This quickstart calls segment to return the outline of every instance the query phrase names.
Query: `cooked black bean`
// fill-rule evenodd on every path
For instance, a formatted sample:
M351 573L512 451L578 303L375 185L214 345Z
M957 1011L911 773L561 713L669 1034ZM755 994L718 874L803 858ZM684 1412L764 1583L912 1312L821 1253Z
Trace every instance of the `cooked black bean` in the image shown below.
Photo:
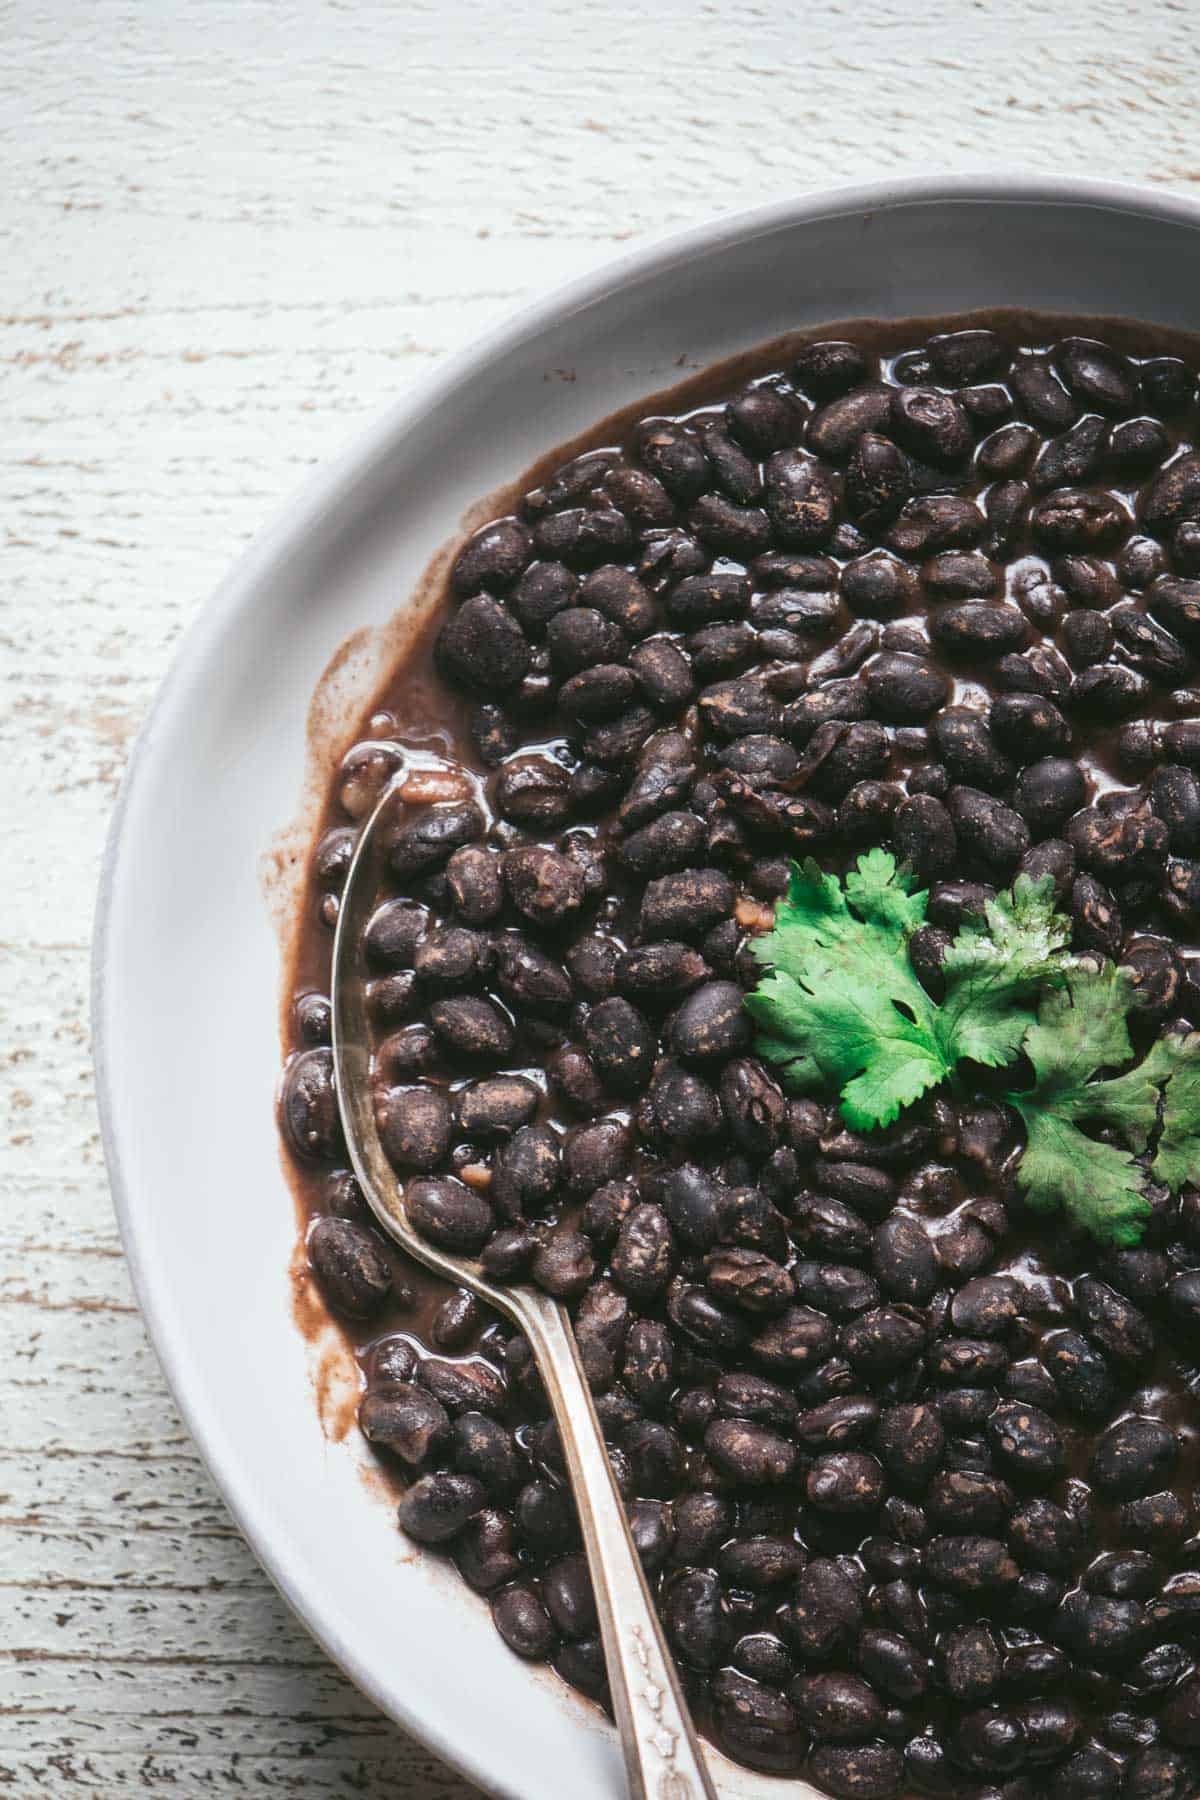
M582 1233L567 1229L559 1229L539 1246L532 1263L532 1279L547 1292L560 1299L570 1298L581 1294L587 1286L595 1270L595 1261L590 1242Z
M925 1549L925 1570L932 1580L952 1593L967 1596L978 1594L1001 1594L1014 1587L1019 1575L1018 1567L1000 1540L984 1535L966 1534L935 1537Z
M352 1220L336 1217L323 1217L316 1220L309 1231L307 1245L309 1258L324 1292L335 1310L351 1318L366 1318L379 1311L391 1291L393 1280L392 1268L374 1234Z
M429 1020L438 1037L448 1050L473 1059L489 1061L503 1061L512 1050L514 1035L511 1023L495 1004L483 998L462 996L438 1000L429 1007Z
M966 852L1003 876L1011 873L1028 847L1030 839L1029 827L1019 813L989 794L968 786L953 786L948 793L946 805L959 842Z
M333 1052L325 1046L301 1052L290 1060L284 1077L280 1105L282 1119L291 1147L304 1159L332 1160L341 1147L342 1135L334 1083Z
M889 1745L880 1743L847 1745L821 1743L813 1751L809 1768L815 1779L840 1800L893 1800L899 1795L903 1778L903 1765L900 1752Z
M470 1518L484 1505L486 1495L482 1484L472 1475L440 1471L424 1476L408 1489L399 1505L399 1521L406 1534L422 1544L439 1545L459 1536Z
M1132 1415L1110 1427L1098 1441L1091 1461L1091 1480L1107 1499L1131 1499L1149 1493L1171 1476L1178 1460L1179 1446L1175 1434L1159 1421Z
M699 986L685 999L674 1017L671 1028L671 1042L674 1049L684 1060L704 1064L725 1059L749 1048L753 1033L749 1019L743 1007L743 989L733 982L712 981Z
M445 1444L450 1434L450 1420L445 1410L431 1393L409 1382L400 1381L369 1390L361 1402L358 1415L360 1428L368 1441L393 1453L412 1466L419 1465L436 1449Z
M989 1441L999 1465L1019 1485L1047 1486L1063 1471L1065 1451L1061 1433L1052 1419L1039 1408L1026 1402L1013 1400L1002 1403L989 1417L987 1427Z

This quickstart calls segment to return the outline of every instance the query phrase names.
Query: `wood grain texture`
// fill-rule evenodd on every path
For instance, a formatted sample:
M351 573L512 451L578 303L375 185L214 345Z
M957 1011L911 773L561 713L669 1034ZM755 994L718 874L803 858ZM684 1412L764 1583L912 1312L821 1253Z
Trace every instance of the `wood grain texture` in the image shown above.
M107 818L127 750L180 634L242 545L298 480L412 377L527 296L598 261L631 237L826 182L927 169L1028 168L1199 185L1192 2L980 0L923 16L896 0L802 8L769 0L641 0L354 4L339 0L29 0L3 9L0 109L6 179L0 207L0 354L6 427L0 453L4 546L0 727L6 843L0 1170L0 1789L14 1796L294 1794L462 1800L471 1790L377 1715L293 1622L229 1522L170 1404L134 1306L110 1210L93 1108L86 995L93 887Z

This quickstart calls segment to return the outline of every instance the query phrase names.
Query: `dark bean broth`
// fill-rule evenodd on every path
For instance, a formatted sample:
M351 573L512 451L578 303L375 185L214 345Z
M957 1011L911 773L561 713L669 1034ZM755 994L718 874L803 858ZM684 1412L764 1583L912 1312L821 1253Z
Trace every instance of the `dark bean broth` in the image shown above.
M954 1794L964 1800L1187 1800L1199 1791L1200 1454L1194 1394L1200 1371L1200 1195L1158 1196L1141 1250L1116 1254L1023 1207L1014 1179L1016 1125L997 1100L1014 1075L982 1076L966 1100L917 1106L890 1132L859 1140L813 1100L786 1100L752 1052L739 994L758 977L747 950L798 853L839 871L873 843L896 849L931 888L930 925L913 940L913 965L935 993L940 955L961 918L1021 869L1054 874L1078 946L1126 961L1145 993L1138 1045L1181 1020L1200 1027L1200 720L1200 458L1193 466L1200 343L1117 321L1066 321L1009 312L938 323L844 325L765 347L611 419L534 468L462 550L437 616L375 698L329 788L289 988L283 1121L317 1280L363 1371L362 1427L398 1493L407 1534L451 1554L513 1648L603 1700L603 1666L577 1534L537 1379L511 1329L380 1242L345 1167L329 1082L327 995L333 924L354 830L388 779L404 771L373 945L379 1119L415 1213L433 1236L567 1299L669 1637L703 1727L735 1759L845 1795Z

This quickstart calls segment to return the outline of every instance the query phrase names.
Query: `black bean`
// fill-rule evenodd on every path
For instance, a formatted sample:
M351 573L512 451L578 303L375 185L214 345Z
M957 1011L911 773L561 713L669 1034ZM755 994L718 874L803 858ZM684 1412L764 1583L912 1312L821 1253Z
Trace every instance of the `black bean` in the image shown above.
M1127 1766L1122 1794L1125 1800L1187 1800L1194 1791L1197 1775L1195 1762L1177 1750L1163 1745L1153 1744L1137 1752Z
M761 456L794 440L803 422L804 408L789 394L770 380L751 385L729 403L726 411L731 432L753 452Z
M526 1228L507 1227L498 1229L479 1254L484 1273L500 1280L515 1280L526 1274L537 1251L539 1240L534 1232Z
M984 1707L960 1717L952 1730L949 1745L952 1757L969 1770L981 1774L1005 1774L1019 1768L1026 1758L1025 1730L1017 1718L995 1707Z
M905 652L884 652L871 660L864 672L866 691L872 710L888 723L909 724L923 722L943 704L949 693L949 683L945 674L923 659Z
M1173 945L1160 938L1138 937L1127 943L1119 964L1127 972L1142 1015L1157 1024L1170 1012L1174 1011L1180 999L1183 982L1183 966L1180 956ZM1168 882L1174 868L1188 865L1170 864L1168 868Z
M843 1800L894 1800L900 1792L904 1772L900 1752L887 1744L838 1745L821 1743L814 1749L809 1767L813 1776L827 1791Z
M977 1469L961 1468L942 1470L935 1474L929 1487L925 1503L930 1519L944 1529L991 1531L1001 1528L1010 1518L1015 1501L1013 1490L997 1476Z
M377 1095L374 1110L376 1124L385 1153L396 1169L431 1171L448 1156L453 1128L453 1113L449 1097L443 1090L429 1087L404 1089L389 1089Z
M519 578L509 600L511 608L527 632L538 637L552 616L574 602L578 584L577 577L560 562L534 562Z
M455 850L446 863L446 877L451 898L457 911L469 925L480 925L489 923L497 917L503 906L503 889L500 860L494 853L476 845L468 845Z
M952 1593L964 1596L1002 1594L1015 1586L1019 1575L1018 1567L1001 1541L988 1536L968 1534L935 1537L925 1549L925 1570L932 1580Z
M664 1626L674 1651L688 1667L704 1670L716 1668L723 1659L729 1635L729 1625L718 1579L710 1570L685 1567L670 1578L664 1587L662 1601Z
M1157 1420L1132 1415L1110 1427L1096 1443L1091 1462L1091 1480L1107 1499L1131 1499L1150 1493L1172 1475L1178 1460L1179 1448L1175 1435Z
M508 1514L493 1507L485 1507L471 1518L460 1536L454 1550L454 1560L459 1573L469 1586L477 1592L487 1594L516 1578L520 1572L520 1563L515 1551L515 1540L511 1518Z
M325 1046L301 1052L289 1061L283 1080L280 1103L281 1118L291 1147L304 1159L332 1160L342 1148L342 1132L335 1090L332 1051Z
M996 697L988 714L990 729L1002 747L1017 763L1028 765L1040 758L1049 758L1066 747L1070 738L1070 728L1062 714L1048 699L1035 695L1009 694Z
M705 1277L707 1286L718 1298L751 1313L769 1314L781 1311L791 1302L794 1291L790 1275L783 1267L758 1251L739 1247L712 1250L705 1259Z
M464 597L484 590L495 591L511 586L526 567L532 557L532 538L526 527L513 517L485 525L470 538L459 553L452 568L451 579L455 592Z
M787 1390L764 1377L748 1372L731 1372L721 1376L717 1382L714 1405L724 1417L746 1419L776 1427L785 1432L790 1431L796 1421L798 1409L796 1401Z
M393 1453L410 1465L419 1465L434 1451L444 1446L450 1434L450 1420L445 1410L436 1399L422 1388L405 1380L369 1390L361 1402L358 1417L360 1428L368 1441Z
M540 519L535 527L534 538L538 556L547 559L558 559L577 569L588 569L626 557L632 551L632 534L629 523L623 515L611 507L601 506L568 508Z
M954 1296L950 1311L951 1323L956 1331L979 1338L1004 1337L1019 1317L1021 1303L1021 1289L1010 1276L982 1276L967 1282Z
M438 1037L450 1050L474 1059L490 1061L504 1061L512 1050L514 1038L512 1024L495 1004L483 998L460 996L436 1000L429 1009L429 1021Z
M1072 686L1071 669L1054 649L1041 645L1020 654L1010 654L1000 658L995 669L995 684L1002 692L1032 692L1056 699L1064 697Z
M672 1047L683 1060L703 1064L728 1058L748 1049L753 1035L751 1023L743 1007L743 991L737 983L711 980L689 994L675 1014L670 1031Z
M537 1213L543 1210L557 1189L560 1172L559 1142L549 1126L527 1125L518 1128L509 1143L504 1145L495 1159L490 1197L501 1214L509 1220L519 1221L528 1213Z
M647 1301L662 1288L670 1277L674 1260L674 1245L670 1226L664 1212L656 1205L644 1203L633 1208L622 1223L612 1261L613 1278L621 1289L637 1300Z
M857 1445L866 1439L877 1426L880 1414L878 1403L867 1396L848 1394L835 1397L805 1411L794 1418L793 1432L808 1449L828 1450Z
M732 1648L731 1659L735 1665L757 1680L781 1686L791 1678L795 1671L795 1663L780 1639L770 1631L754 1631L743 1635Z
M1059 344L1054 354L1054 361L1067 386L1076 398L1107 413L1120 414L1130 412L1138 402L1138 373L1128 359L1098 341L1080 337L1068 337Z
M938 1271L932 1243L920 1221L896 1211L878 1227L873 1238L872 1267L882 1289L893 1298L915 1305L926 1305L932 1297L938 1283Z
M399 1522L406 1534L421 1544L434 1545L446 1543L460 1534L469 1520L484 1504L486 1496L482 1484L473 1476L445 1471L425 1475L408 1489L399 1504Z
M673 714L688 703L695 691L690 662L681 648L668 638L646 640L632 652L629 665L645 697L664 713Z
M307 1242L308 1256L330 1305L340 1314L357 1318L369 1317L380 1309L391 1291L393 1278L391 1267L376 1237L362 1226L348 1219L326 1216L316 1220L310 1229Z
M818 1739L847 1743L856 1743L878 1737L883 1727L883 1707L872 1687L860 1677L851 1674L831 1673L800 1677L790 1685L789 1694L804 1725Z
M1029 628L1019 608L982 601L969 601L940 608L931 618L930 629L935 642L948 654L980 658L998 657L1019 648L1028 641Z
M495 1595L492 1601L492 1617L497 1629L510 1649L526 1660L543 1661L552 1654L557 1645L557 1634L546 1609L532 1585L525 1582L513 1582Z
M979 328L962 330L934 335L927 342L926 349L935 371L948 384L957 386L1002 372L1008 366L1010 354L1000 337L992 330Z
M792 1273L797 1293L802 1300L819 1311L839 1317L849 1317L878 1305L880 1296L877 1283L865 1272L847 1265L840 1265L827 1262L803 1261L793 1264Z
M892 389L881 383L865 383L852 391L830 400L815 413L809 422L808 443L816 454L835 462L844 460L862 433L886 431L890 422Z
M852 451L845 478L845 488L847 505L852 517L868 530L877 530L891 520L913 492L908 460L891 438L870 432L861 435Z
M1015 1400L1002 1403L990 1416L987 1427L989 1440L997 1461L1003 1470L1021 1485L1047 1486L1063 1471L1065 1452L1061 1435L1053 1420L1037 1406Z
M1108 426L1104 420L1092 414L1083 418L1060 435L1046 441L1037 455L1029 474L1030 485L1040 491L1079 485L1096 477L1102 468L1108 436Z
M579 605L556 613L547 625L546 638L554 670L564 679L601 664L618 664L624 660L628 646L624 633L596 608Z
M980 712L969 706L949 706L943 711L933 724L934 738L944 766L955 780L990 791L1001 791L1012 783L1014 772L1013 764L1000 750L992 735L988 721Z
M863 1606L857 1586L835 1561L816 1557L801 1573L792 1596L776 1615L783 1637L805 1660L826 1661L853 1642L862 1624Z
M744 1419L719 1419L713 1421L706 1430L704 1440L705 1451L718 1470L740 1485L754 1486L775 1485L788 1480L796 1468L798 1453L795 1446L769 1427Z
M1056 377L1047 359L1024 356L1014 367L1009 377L1009 383L1024 411L1037 425L1046 430L1060 430L1072 424L1079 414L1077 405Z
M452 1177L434 1179L423 1178L409 1182L405 1195L406 1208L410 1222L419 1233L441 1249L475 1255L483 1246L495 1225L495 1216L489 1202L483 1195Z
M1017 476L1025 471L1039 441L1037 433L1028 425L1014 422L1002 426L991 434L980 444L977 457L978 464L985 473L997 477Z
M440 669L451 682L488 695L517 685L529 670L533 654L520 625L508 608L488 594L479 593L466 600L441 630L436 643Z
M639 933L643 940L688 938L708 930L732 911L735 895L733 884L720 870L700 868L667 875L647 883L641 903Z
M500 1498L511 1495L520 1485L527 1468L512 1432L494 1418L480 1412L464 1411L454 1422L451 1432L450 1456L458 1472L476 1477L493 1497Z
M1075 1303L1089 1335L1110 1355L1125 1364L1137 1367L1152 1355L1155 1345L1154 1333L1145 1317L1130 1303L1106 1284L1086 1275L1077 1281L1074 1288Z
M954 396L933 388L901 387L893 392L890 405L892 425L897 437L906 447L925 460L938 463L955 463L965 457L973 446L973 435L970 422L959 400Z
M1000 1648L992 1631L984 1623L971 1623L948 1633L941 1647L946 1686L952 1697L962 1703L977 1704L990 1698L999 1686L1002 1672L1002 1660Z
M885 1496L885 1479L883 1469L875 1457L863 1451L838 1451L817 1457L806 1477L806 1492L809 1503L820 1511L843 1517L859 1517L877 1510Z
M791 1306L759 1330L751 1341L751 1349L755 1357L767 1368L776 1373L795 1376L823 1361L833 1347L835 1334L832 1322L823 1315L806 1306Z
M975 788L964 786L952 786L947 797L947 807L959 842L967 853L975 857L1003 875L1011 872L1030 844L1029 826L1019 814L999 800Z
M1114 1664L1136 1657L1145 1648L1147 1631L1144 1608L1137 1601L1110 1599L1075 1589L1061 1604L1055 1619L1054 1633L1067 1649L1092 1666Z
M547 1292L560 1299L571 1298L583 1293L596 1269L590 1241L580 1232L561 1228L539 1246L534 1258L531 1272L534 1281Z
M829 399L846 392L868 378L871 372L866 355L858 345L839 340L823 340L805 346L799 353L793 366L796 383L808 393L819 399Z
M881 1307L860 1315L841 1330L841 1347L855 1368L870 1376L891 1375L915 1358L924 1346L925 1329L918 1319L896 1309Z

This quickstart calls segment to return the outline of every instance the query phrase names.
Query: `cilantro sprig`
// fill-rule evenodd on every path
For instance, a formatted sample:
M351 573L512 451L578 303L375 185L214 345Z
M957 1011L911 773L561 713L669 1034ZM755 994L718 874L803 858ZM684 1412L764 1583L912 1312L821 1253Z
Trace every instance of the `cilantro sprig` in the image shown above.
M768 971L745 1003L760 1028L755 1047L794 1089L834 1089L847 1124L864 1131L892 1124L905 1107L945 1082L962 1081L961 1064L1009 1067L1024 1053L1033 1070L1034 1086L1005 1096L1025 1124L1026 1139L1016 1177L1034 1209L1062 1208L1100 1240L1119 1246L1137 1243L1150 1208L1145 1189L1150 1178L1173 1190L1200 1174L1200 1034L1165 1036L1136 1064L1127 1022L1139 999L1126 971L1069 955L1070 923L1054 906L1052 881L1020 877L959 932L943 958L944 998L937 1004L918 981L908 954L909 938L925 921L928 897L887 851L869 851L842 880L811 861L795 866L772 930L754 943L754 953ZM1123 1144L1090 1135L1087 1128L1105 1128Z

